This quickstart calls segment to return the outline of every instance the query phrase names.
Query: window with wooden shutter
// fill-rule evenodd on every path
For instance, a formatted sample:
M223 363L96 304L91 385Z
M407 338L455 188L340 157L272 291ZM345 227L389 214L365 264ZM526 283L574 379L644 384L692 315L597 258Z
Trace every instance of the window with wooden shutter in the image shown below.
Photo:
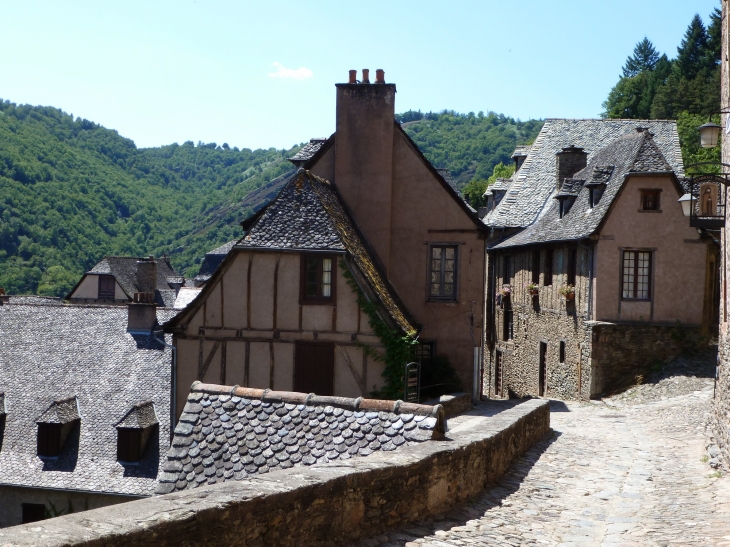
M552 285L553 281L553 249L547 249L545 254L544 285L548 286Z
M576 281L577 259L577 249L568 249L567 274L567 284L575 286Z
M531 281L535 284L539 284L540 272L540 252L538 249L537 251L533 251L532 256L532 264Z
M98 299L113 300L115 297L115 291L116 281L113 276L105 275L100 275L98 281Z
M135 428L117 428L118 435L117 452L117 460L121 462L126 462L131 463L140 461L142 456L141 446L142 434L143 430Z
M38 423L37 442L37 455L41 457L58 457L61 451L61 431L62 425L55 423Z

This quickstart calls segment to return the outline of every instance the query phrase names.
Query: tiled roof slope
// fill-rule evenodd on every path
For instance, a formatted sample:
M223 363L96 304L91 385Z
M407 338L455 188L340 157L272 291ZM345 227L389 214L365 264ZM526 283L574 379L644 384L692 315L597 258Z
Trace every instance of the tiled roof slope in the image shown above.
M513 177L513 181L505 196L495 210L489 213L483 220L488 226L503 227L524 227L530 225L538 216L555 188L556 182L556 159L555 154L565 147L573 145L583 148L588 154L589 163L595 154L620 136L635 133L638 126L646 128L653 134L657 146L668 163L679 177L684 174L678 135L675 121L659 120L571 119L548 119L530 149L522 167Z
M227 255L237 242L239 240L232 240L206 253L199 270L198 274L195 278L196 281L207 281L212 275Z
M34 421L40 423L66 424L76 420L80 419L77 398L75 396L55 401Z
M287 159L296 165L299 165L307 161L313 157L327 141L327 138L313 138L301 148L298 153Z
M409 318L404 306L397 299L394 292L379 271L365 243L345 209L334 187L327 181L318 177L301 168L239 242L236 248L267 248L301 250L325 250L344 253L352 260L382 305L399 328L407 333L418 331L414 321Z
M15 304L12 296L9 303L0 306L0 391L4 392L7 409L4 437L0 451L0 484L56 489L103 492L143 496L154 494L157 474L161 469L169 439L171 350L152 337L127 334L127 307L114 306L45 304ZM159 437L153 435L148 444L140 465L122 465L117 462L117 424L137 403L152 400L159 418ZM37 455L37 419L48 420L74 418L57 404L54 417L46 413L54 402L72 397L81 421L68 436L59 459L42 461ZM159 311L160 321L171 313Z
M436 170L448 184L457 194L461 195L461 193L456 184L456 183L448 169L444 168L436 168Z
M162 494L230 480L237 480L274 470L362 457L377 451L391 451L403 446L443 437L446 428L443 407L389 401L316 396L298 393L209 385L195 382L174 435L157 491Z
M501 248L554 241L582 239L589 236L597 229L622 185L626 175L637 172L665 172L670 166L654 143L651 135L648 131L634 132L617 139L608 146L594 154L584 169L574 175L573 179L567 179L558 195L577 196L573 205L563 219L559 218L559 206L556 199L549 200L540 216L533 224L502 242L497 244L492 248ZM600 183L607 184L604 193L594 208L589 208L589 190L584 184L588 185Z
M114 276L119 284L130 299L133 298L135 292L138 292L137 283L137 261L142 260L146 258L109 256L104 258L98 263L87 273L100 274L109 274ZM155 259L157 266L157 290L161 291L171 289L167 279L171 277L179 277L179 274L169 265L165 259Z
M149 400L134 405L124 417L123 419L116 424L116 427L121 428L145 429L159 423L155 410L153 401Z

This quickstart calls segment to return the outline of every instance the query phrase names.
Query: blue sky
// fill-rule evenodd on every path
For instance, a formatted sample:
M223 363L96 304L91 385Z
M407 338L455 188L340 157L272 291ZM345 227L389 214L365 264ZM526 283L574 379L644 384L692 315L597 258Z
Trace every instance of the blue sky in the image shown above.
M327 136L334 131L335 83L346 81L348 69L385 69L386 81L397 83L396 111L416 110L497 111L520 119L552 117L596 117L625 60L645 34L659 50L672 57L694 13L699 13L705 22L720 0L512 0L451 1L283 2L189 1L53 2L3 1L0 40L0 98L19 103L50 105L114 129L142 146L155 146L188 140L223 143L240 147L288 147L316 136Z

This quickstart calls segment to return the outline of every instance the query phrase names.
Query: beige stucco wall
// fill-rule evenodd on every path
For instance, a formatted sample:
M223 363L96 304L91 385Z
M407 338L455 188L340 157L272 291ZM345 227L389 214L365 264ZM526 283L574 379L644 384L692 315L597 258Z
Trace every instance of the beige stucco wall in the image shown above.
M79 285L70 297L72 299L90 299L94 300L98 299L98 285L99 283L97 275L85 275ZM128 298L118 283L115 283L115 300L128 300Z
M133 496L122 496L73 492L69 491L49 490L8 486L0 486L0 528L18 525L22 522L22 503L44 504L51 515L57 516L108 506L141 498Z
M233 250L228 266L210 288L204 301L191 318L184 332L174 336L178 351L177 413L182 412L191 384L197 380L218 384L287 390L293 390L295 342L299 340L331 341L335 343L334 389L337 396L360 397L383 386L382 364L366 357L359 345L364 344L379 348L379 341L372 334L366 315L360 311L355 295L347 284L339 264L337 271L335 305L299 305L300 254L293 252L254 252ZM199 377L202 345L202 365L212 356L203 377ZM349 357L349 364L343 355L344 350ZM222 361L225 351L225 369Z
M595 311L596 319L603 321L630 321L679 322L694 324L702 324L707 253L707 244L699 241L697 229L690 227L688 219L683 216L678 200L681 195L669 177L632 176L627 180L600 232L600 238L597 243L595 299L596 303ZM652 269L653 299L649 302L626 301L620 299L621 249L652 249ZM640 189L658 189L662 190L660 201L661 212L640 212Z

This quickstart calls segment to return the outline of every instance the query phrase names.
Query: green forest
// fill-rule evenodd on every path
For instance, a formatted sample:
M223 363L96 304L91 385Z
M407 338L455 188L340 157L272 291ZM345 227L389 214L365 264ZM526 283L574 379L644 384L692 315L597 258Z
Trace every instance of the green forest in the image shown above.
M260 205L270 182L293 169L286 159L300 148L256 150L231 148L227 144L186 142L155 148L137 148L134 142L107 128L51 107L20 105L0 100L0 286L12 294L32 293L64 297L83 273L106 255L170 255L176 270L193 277L205 252L242 234L238 223ZM706 28L698 15L692 19L674 58L658 53L647 37L639 41L603 106L604 118L677 118L685 164L719 160L719 149L700 149L696 128L719 109L720 12L715 9ZM433 165L449 170L465 198L475 207L481 206L484 189L497 178L512 175L511 154L517 144L532 143L542 126L542 120L520 121L495 112L464 114L446 110L437 113L410 111L395 116Z

